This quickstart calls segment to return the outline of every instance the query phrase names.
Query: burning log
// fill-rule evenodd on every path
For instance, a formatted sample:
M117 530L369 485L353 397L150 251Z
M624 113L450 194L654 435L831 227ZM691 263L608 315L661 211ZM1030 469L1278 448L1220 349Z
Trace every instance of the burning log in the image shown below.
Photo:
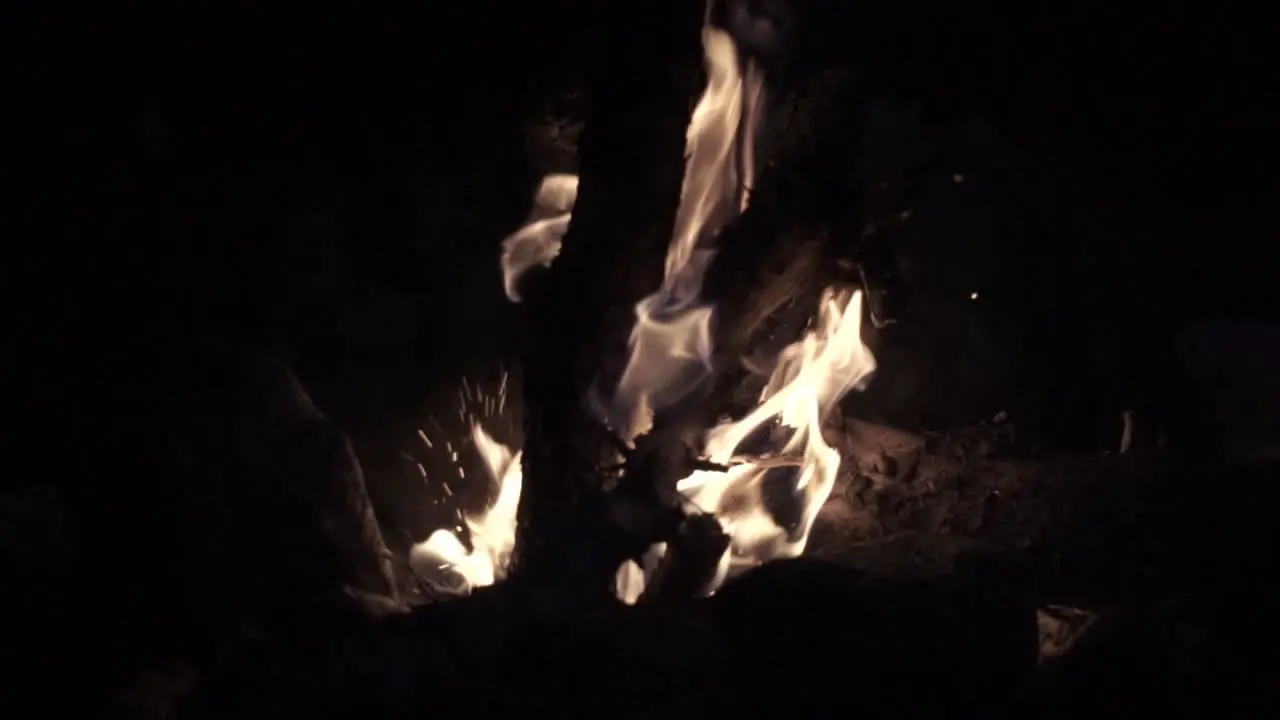
M860 494L878 529L856 535L872 541L851 552L829 534L824 548L838 564L811 558L776 561L727 582L711 600L685 601L697 584L701 542L692 542L695 562L687 565L675 543L635 609L596 604L551 614L538 612L530 597L564 594L525 573L459 601L388 613L340 603L312 616L292 644L249 653L204 690L191 717L264 717L285 711L409 718L424 713L484 715L547 707L571 714L605 714L604 702L658 716L679 708L798 712L811 717L832 716L834 702L811 689L837 687L873 715L930 711L1010 716L1013 703L1031 702L1029 716L1097 686L1102 675L1125 671L1123 665L1092 672L1075 664L1043 697L1025 695L1046 649L1045 602L1105 608L1152 581L1143 575L1157 559L1168 577L1193 571L1214 582L1225 559L1218 536L1249 537L1265 526L1266 504L1235 498L1253 513L1221 512L1214 527L1206 527L1205 504L1236 493L1221 487L1212 494L1176 481L1175 471L1204 477L1206 468L1116 456L1048 460L1002 459L998 439L1006 424L941 439L852 422L841 445L847 464L874 484L828 503L826 520ZM921 554L944 545L942 535L959 542L950 567L903 572ZM555 545L602 563L580 575L562 574L557 580L591 579L616 566L617 555ZM1178 544L1155 557L1136 540L1153 531ZM817 637L832 651L811 663L770 663L761 659L807 657ZM1150 656L1149 639L1137 638L1121 661L1130 665ZM595 522L621 507L583 505L574 519ZM548 539L611 537L588 525ZM1095 594L1101 575L1105 584L1117 584L1105 599ZM690 540L712 538L712 533L689 525ZM964 562L972 550L995 551L991 557ZM1051 553L1026 549L1028 544L1056 546ZM973 525L964 516L976 506L981 515ZM637 482L624 497L654 485ZM1168 622L1183 622L1187 611L1177 610ZM919 544L893 542L912 534ZM1199 570L1185 561L1196 552Z
M828 73L815 76L791 101L788 116L778 119L766 142L769 168L751 189L751 205L716 238L721 251L707 278L707 297L717 303L718 317L715 337L717 380L706 407L712 419L735 408L734 398L741 384L755 372L741 361L759 340L766 323L786 305L794 305L802 322L815 314L821 288L848 275L837 261L836 247L862 235L863 218L855 187L829 181L833 178L849 177L857 154L851 146L860 136L856 129L856 112L835 110L835 100L848 91L844 74ZM782 342L795 338L796 328ZM822 182L805 182L809 178L822 178ZM847 138L843 145L831 139Z
M763 78L756 64L739 57L733 39L709 17L702 34L708 81L688 128L684 178L661 283L637 304L626 363L611 398L600 397L596 410L619 436L622 455L634 441L637 456L668 457L693 444L719 468L713 472L637 473L630 462L623 478L632 482L656 481L651 514L710 513L737 526L730 553L703 552L717 544L719 535L707 532L702 542L680 536L681 523L666 523L666 532L650 533L651 557L664 558L660 543L673 542L683 550L666 561L690 566L660 576L684 578L666 583L667 588L684 587L697 577L711 578L708 587L719 585L734 566L802 553L815 514L831 490L840 456L821 439L820 423L845 393L862 384L876 364L860 338L862 304L859 295L842 288L824 288L817 306L817 321L802 340L775 349L766 389L730 422L701 413L701 392L715 381L713 307L704 300L701 286L717 252L707 246L749 205L756 170L755 137L763 101ZM504 241L503 267L509 298L519 300L518 275L535 264L547 265L562 251L557 229L577 216L559 190L577 191L553 175L540 188L531 224ZM798 515L784 524L771 520L764 494L770 469L758 462L779 451L791 460L774 479L788 478ZM599 472L605 453L593 452L582 439L602 435L590 421L576 435L586 454L599 460L585 472ZM741 447L756 430L778 419L767 446ZM789 275L812 279L822 262L799 263ZM748 238L749 245L776 248L764 234ZM777 308L787 297L765 295L764 306ZM554 218L538 218L547 211L559 212ZM572 488L583 494L588 482ZM640 573L647 580L653 567ZM570 382L557 390L574 389Z
M661 277L662 256L674 222L683 173L683 152L700 59L699 32L704 12L699 3L671 0L638 14L604 13L587 85L588 116L580 147L581 189L560 257L529 291L529 344L524 362L526 478L520 504L514 567L555 561L547 556L548 541L587 492L600 484L600 467L614 456L614 448L586 400L596 394L594 383L618 371L603 364L615 348L623 348L633 303Z
M564 489L555 498L521 502L523 519L512 543L543 542L539 556L554 558L549 548L566 543L565 530L594 525L578 511L593 505L616 517L614 539L625 545L646 538L650 549L615 556L619 560L662 559L668 548L678 549L667 562L688 565L679 572L659 572L669 588L697 585L690 578L711 578L702 592L715 588L733 568L802 553L814 519L834 484L840 455L822 439L821 424L847 391L862 387L876 363L861 339L862 295L845 288L823 287L814 322L801 339L774 350L767 385L744 409L729 419L705 416L702 391L716 382L714 308L701 293L706 273L718 253L710 247L726 226L749 206L756 170L755 139L763 105L763 75L753 60L741 58L730 34L717 25L711 7L702 34L708 81L687 129L683 180L660 284L636 304L625 366L609 393L590 381L612 379L614 367L598 351L609 346L614 293L585 262L626 260L621 252L583 252L572 229L567 240L577 264L559 259L542 279L532 330L540 333L529 356L543 369L526 368L526 444L542 458L525 457L527 465L558 469ZM537 264L550 267L562 250L561 233L572 225L635 238L631 250L646 246L643 233L630 235L603 213L612 203L603 192L585 221L576 206L577 177L549 175L539 190L531 222L503 242L503 272L509 298L518 302L529 284L519 288L520 275ZM651 485L645 492L603 497L604 463L620 454L627 459L619 485ZM424 556L458 569L475 555L442 536L422 549ZM731 525L729 551L709 552L721 541L718 533L696 531L703 524L678 521L701 512ZM716 467L710 471L690 465L676 474L657 469L693 446ZM824 266L818 252L786 273L808 291ZM561 320L584 295L594 303L589 319L566 334ZM768 486L789 494L795 517L779 521L765 496ZM773 257L784 249L764 232L746 238L744 257L764 246ZM825 194L793 191L797 218L818 216L806 203ZM535 515L559 519L536 534L529 528L529 507L548 506ZM520 562L514 567L541 566L549 579L567 568L566 561ZM496 569L475 575L482 586L507 573L478 557L482 569ZM786 294L766 293L759 303L767 312L788 300ZM564 362L562 341L553 358L544 348L567 337L573 363ZM593 568L610 552L578 558ZM619 590L626 599L625 575L634 568L620 567ZM587 171L590 143L583 142L583 173ZM629 128L625 123L603 123L604 131ZM649 580L654 567L640 569L640 580ZM545 448L532 443L571 439ZM810 148L798 157L821 157ZM578 349L595 351L582 360Z
M698 596L714 583L719 564L729 546L730 539L711 515L696 515L686 519L675 538L667 544L667 552L649 580L637 602L655 606L672 605L687 598Z

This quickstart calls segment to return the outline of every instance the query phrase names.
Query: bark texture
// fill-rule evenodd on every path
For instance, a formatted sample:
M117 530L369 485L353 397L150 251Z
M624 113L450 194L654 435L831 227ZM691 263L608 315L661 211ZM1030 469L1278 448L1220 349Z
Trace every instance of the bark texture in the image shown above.
M699 77L702 4L685 0L665 0L638 13L619 14L603 8L594 23L596 41L586 88L587 119L580 146L580 191L562 252L548 272L532 280L527 294L529 339L524 361L525 424L524 484L513 568L535 563L580 502L583 492L600 485L599 467L615 454L588 403L596 387L607 387L620 370L634 303L660 281L665 248L673 225L681 187L686 133Z

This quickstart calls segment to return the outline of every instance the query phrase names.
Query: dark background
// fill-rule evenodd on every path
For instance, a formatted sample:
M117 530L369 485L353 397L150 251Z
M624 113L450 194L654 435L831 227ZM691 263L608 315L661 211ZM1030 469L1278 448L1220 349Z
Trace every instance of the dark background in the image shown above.
M590 21L588 4L563 2L533 8L469 3L404 13L253 12L191 8L167 13L85 9L33 22L21 45L16 158L23 181L16 205L24 246L25 313L33 334L58 347L74 336L81 351L102 356L141 343L205 333L235 337L295 358L331 412L361 416L420 391L422 383L500 348L510 334L492 330L503 301L492 291L497 240L521 220L537 169L529 165L525 130L549 96L571 85ZM916 193L905 204L936 216L917 266L965 265L973 279L937 271L921 282L945 294L970 285L1001 306L984 322L1001 329L1005 349L1053 341L1023 331L1032 325L1052 335L1090 333L1091 354L1194 318L1269 315L1275 251L1265 205L1274 190L1274 89L1262 25L1226 9L1125 11L1075 4L1036 10L797 3L788 71L793 78L826 66L851 67L865 81L867 106L889 105L888 140L912 149L889 162ZM965 196L929 197L929 182L966 172Z
M19 22L18 81L13 94L11 280L12 415L26 430L7 484L54 478L69 496L72 535L106 548L83 568L88 593L119 595L121 607L165 590L166 538L184 530L165 502L175 482L155 433L180 411L174 397L200 396L203 340L264 350L291 362L317 402L356 441L367 469L378 467L437 395L451 398L458 377L515 352L518 316L502 297L497 266L499 239L521 222L534 181L546 169L530 162L528 131L549 99L573 88L595 13L629 10L564 1L552 4L469 2L392 13L210 9L197 4L165 12L80 7ZM1222 434L1178 354L1189 328L1276 320L1275 180L1277 100L1266 23L1227 7L1118 9L1077 3L1031 8L828 2L794 6L795 32L779 86L831 65L853 69L866 91L868 174L894 178L915 223L894 242L915 303L898 344L881 352L885 374L871 411L902 425L946 428L1010 409L1046 447L1093 450L1114 445L1116 411L1137 404L1195 425L1209 438ZM1249 338L1230 352L1246 366L1275 347ZM376 503L395 504L395 482L370 473Z
M502 301L492 293L497 240L520 221L538 168L528 166L525 131L547 97L570 85L590 19L586 2L529 7L468 3L397 15L180 10L167 13L85 10L37 19L22 41L18 111L23 200L17 205L42 281L28 313L37 334L62 344L62 326L106 336L72 335L96 350L146 338L214 333L269 346L309 366L317 392L355 413L394 394L355 385L373 375L391 383L421 381L500 346L504 333L491 330ZM1036 11L977 6L938 8L797 3L789 72L795 77L827 65L851 67L865 79L866 102L895 105L888 135L923 151L894 169L919 185L962 171L975 186L945 244L982 256L981 290L1012 305L1044 310L1043 327L1064 310L1106 325L1108 341L1174 318L1267 316L1273 247L1264 203L1271 197L1275 91L1261 25L1226 9L1126 11L1075 4Z

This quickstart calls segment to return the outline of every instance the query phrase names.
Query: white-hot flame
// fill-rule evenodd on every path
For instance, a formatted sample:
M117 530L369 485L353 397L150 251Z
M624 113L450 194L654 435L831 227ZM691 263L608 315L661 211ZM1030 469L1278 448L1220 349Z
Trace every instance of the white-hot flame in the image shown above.
M692 508L715 514L732 539L711 592L734 567L802 554L819 509L831 493L840 461L839 453L822 439L821 423L847 392L867 381L876 363L861 339L861 292L826 290L813 328L782 352L755 410L742 419L723 423L707 433L701 451L715 462L734 465L726 472L697 471L677 484ZM754 177L754 137L761 116L762 76L751 62L744 73L733 41L726 32L707 26L702 33L708 84L694 112L687 135L685 178L661 286L635 306L636 322L630 338L628 362L606 413L613 428L630 441L651 427L654 413L688 396L711 373L713 308L701 300L702 279L716 252L705 244L747 206ZM520 486L519 456L491 441L477 425L473 432L492 475L501 485L497 503L482 516L467 519L474 549L468 554L455 536L442 530L414 549L417 556L452 567L472 587L489 583L501 576L514 541L515 512ZM577 177L549 175L538 191L531 223L504 240L502 266L507 296L518 301L515 285L520 274L537 264L549 265L558 253L576 195ZM792 468L790 490L800 513L792 528L780 527L764 500L765 476L773 468ZM618 597L632 603L644 588L647 572L631 561L618 568ZM765 457L743 457L739 446L759 428L774 421L777 444ZM660 558L666 549L655 545L649 555Z
M839 452L825 443L821 431L822 421L848 391L863 384L875 370L875 360L861 340L862 292L842 293L829 289L823 293L816 325L799 340L783 350L756 409L740 420L723 423L708 432L703 451L714 462L724 464L741 460L726 473L698 471L678 483L678 488L694 506L715 514L732 538L730 553L745 563L756 563L778 557L793 557L802 553L818 512L832 492L840 462ZM792 487L800 512L799 524L790 530L779 527L764 502L762 491L766 471L778 467L795 467ZM751 459L738 457L738 448L749 435L776 418L786 438L776 456Z
M417 568L451 569L462 581L463 586L454 590L466 592L475 587L488 586L503 576L515 543L516 516L522 483L521 452L512 453L511 449L492 439L478 423L472 425L472 439L497 490L495 499L485 512L463 517L469 532L472 547L469 552L459 538L447 530L437 530L423 542L413 546L410 555L411 565Z

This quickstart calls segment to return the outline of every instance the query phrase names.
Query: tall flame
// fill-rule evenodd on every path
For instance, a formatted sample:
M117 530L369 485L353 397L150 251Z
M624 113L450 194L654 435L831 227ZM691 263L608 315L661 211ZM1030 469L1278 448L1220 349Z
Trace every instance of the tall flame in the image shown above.
M737 463L727 472L697 471L677 484L691 507L715 514L732 539L711 592L734 567L802 554L819 509L831 493L840 461L839 453L822 439L821 422L848 391L862 385L876 368L874 359L861 340L861 292L826 290L813 328L782 352L756 408L743 419L720 424L705 435L702 453L721 464ZM755 170L753 141L761 116L763 77L753 63L740 64L734 40L724 31L705 24L702 37L708 83L694 111L686 138L686 169L662 285L636 305L627 364L606 413L614 428L629 441L651 428L654 413L685 397L711 373L713 308L701 300L702 281L716 251L703 245L747 207ZM477 424L472 434L500 488L497 501L485 515L467 518L474 548L468 553L458 538L442 529L413 549L416 558L452 567L469 588L494 582L502 574L514 540L515 511L521 484L519 456L491 440ZM508 297L519 301L515 286L520 274L538 264L549 265L558 253L576 195L577 177L552 174L539 187L530 223L503 241L502 269ZM790 492L800 512L794 527L781 528L765 503L763 488L770 469L790 469ZM777 419L778 448L767 457L744 457L739 448L755 430ZM631 603L643 588L647 574L629 561L618 570L619 597ZM658 545L651 552L659 557L665 549Z
M664 279L657 291L640 301L635 308L636 322L630 338L628 363L619 382L613 404L613 425L628 440L650 429L653 413L683 398L710 374L712 350L711 327L713 308L701 302L702 282L716 251L699 247L699 242L712 236L745 207L746 188L751 182L751 137L741 131L744 126L755 127L754 117L759 113L762 81L752 65L744 81L733 41L726 32L705 26L702 39L709 83L694 111L686 137L686 168L674 231L666 259Z

